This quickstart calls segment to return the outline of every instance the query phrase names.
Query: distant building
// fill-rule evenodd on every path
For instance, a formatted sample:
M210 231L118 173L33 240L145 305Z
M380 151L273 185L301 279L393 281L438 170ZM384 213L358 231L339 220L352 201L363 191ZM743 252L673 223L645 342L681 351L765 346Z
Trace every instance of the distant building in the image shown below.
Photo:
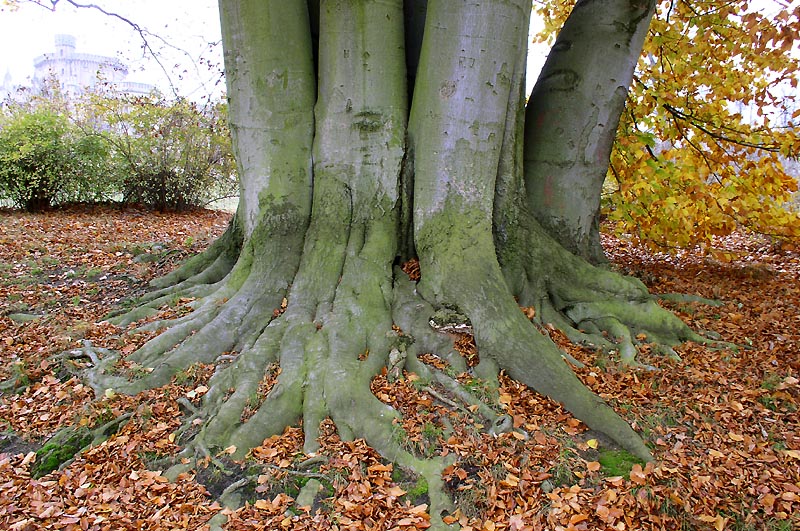
M34 59L34 67L33 86L34 90L41 90L50 80L56 80L61 88L67 95L74 96L93 90L98 84L107 83L113 85L118 91L131 94L148 94L155 88L151 85L142 83L124 81L128 74L128 67L118 59L106 56L76 52L76 38L71 35L55 35L55 51L40 56Z

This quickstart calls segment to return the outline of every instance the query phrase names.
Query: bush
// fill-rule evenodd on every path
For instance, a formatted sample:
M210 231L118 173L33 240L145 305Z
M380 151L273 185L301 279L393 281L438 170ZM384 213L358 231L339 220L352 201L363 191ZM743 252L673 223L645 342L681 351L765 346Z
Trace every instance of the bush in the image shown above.
M203 109L186 100L168 101L156 95L145 97L110 97L106 95L95 98L92 108L108 126L105 136L112 149L112 171L120 187L124 202L142 204L163 211L177 211L203 206L216 199L232 196L239 192L228 129L222 105Z
M202 107L186 100L168 101L157 95L132 97L109 92L88 94L79 99L69 99L62 94L56 84L43 93L29 96L23 101L9 102L0 121L0 198L30 211L42 210L57 203L106 201L112 198L157 209L178 211L206 205L214 200L235 196L239 191L224 104Z
M18 207L30 211L40 211L58 202L95 199L104 194L98 189L108 150L100 137L84 135L65 114L46 106L33 108L16 107L10 110L0 124L0 196L12 202Z

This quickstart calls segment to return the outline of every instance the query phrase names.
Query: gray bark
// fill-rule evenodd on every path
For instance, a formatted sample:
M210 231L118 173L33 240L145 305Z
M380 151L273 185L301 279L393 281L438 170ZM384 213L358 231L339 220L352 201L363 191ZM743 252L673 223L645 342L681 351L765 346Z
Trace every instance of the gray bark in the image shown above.
M220 1L220 9L230 126L241 185L239 206L237 214L246 238L250 237L265 212L280 208L290 216L285 222L299 224L298 233L309 214L311 199L311 145L314 125L315 77L307 3L298 1L269 0L259 1Z
M547 231L568 250L592 262L606 261L599 240L599 219L600 197L620 116L655 6L654 0L580 0L576 5L558 36L531 94L526 114L525 143L525 176L529 208Z

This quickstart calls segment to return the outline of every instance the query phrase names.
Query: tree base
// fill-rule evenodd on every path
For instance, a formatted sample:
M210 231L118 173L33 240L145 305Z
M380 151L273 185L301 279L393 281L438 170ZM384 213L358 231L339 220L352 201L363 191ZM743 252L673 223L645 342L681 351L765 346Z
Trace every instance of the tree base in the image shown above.
M443 518L455 508L442 474L454 462L409 445L402 431L403 414L374 392L375 381L408 379L438 404L468 418L494 437L511 432L522 438L528 437L505 411L499 391L500 372L564 404L577 417L643 461L652 460L649 450L628 424L578 380L556 346L534 326L552 322L574 340L621 351L623 361L634 363L635 342L650 338L672 342L695 337L684 324L656 305L641 284L610 272L595 269L565 252L556 262L564 267L546 267L545 255L528 255L527 269L546 273L521 285L520 304L532 308L535 315L525 315L510 296L503 278L475 280L467 266L452 291L436 292L436 283L420 282L411 263L406 265L413 278L391 263L391 240L374 224L348 227L345 238L309 238L297 266L275 268L274 255L258 255L245 244L233 266L221 269L219 247L209 249L208 256L190 262L171 275L174 286L160 289L139 307L116 318L121 325L167 300L183 300L190 312L168 321L154 320L139 327L162 332L124 360L138 369L135 380L118 373L119 354L89 345L63 356L87 358L91 366L84 375L98 397L109 391L132 394L169 383L171 379L197 362L217 366L199 405L181 398L186 416L175 440L186 446L178 458L184 461L168 472L173 477L202 461L227 471L219 453L241 460L264 441L302 423L305 453L312 457L319 449L320 425L330 418L343 442L360 438L395 465L425 480L433 528L445 528ZM253 486L245 477L222 490L221 501L233 507L243 501L238 492ZM477 352L465 357L454 346L454 333L461 338L465 330L474 334ZM558 246L543 239L534 248L559 254Z

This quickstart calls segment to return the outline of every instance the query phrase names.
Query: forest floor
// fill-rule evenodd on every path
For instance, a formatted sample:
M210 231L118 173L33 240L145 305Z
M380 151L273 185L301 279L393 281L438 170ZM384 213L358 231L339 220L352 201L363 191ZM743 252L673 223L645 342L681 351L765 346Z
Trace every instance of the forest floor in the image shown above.
M664 302L696 330L712 330L739 348L718 350L688 343L676 349L683 361L660 359L641 346L640 360L659 369L623 368L614 357L571 344L553 329L544 329L587 368L576 370L584 382L630 420L652 448L656 462L645 466L616 451L553 402L503 377L499 404L522 431L492 437L463 412L448 407L410 375L391 384L381 375L372 382L375 394L405 415L398 432L409 449L422 456L449 455L456 462L445 470L446 483L460 507L445 520L460 523L462 530L662 529L675 530L800 530L800 254L756 237L739 235L719 241L718 259L691 251L672 256L652 254L622 239L604 237L608 253L619 268L642 279L654 293L685 293L722 301L718 307L694 302ZM100 398L50 356L80 346L83 341L129 353L153 335L110 326L101 319L132 293L143 293L148 280L173 268L182 258L199 251L224 230L230 214L210 211L165 215L131 209L76 207L37 215L0 211L0 380L16 379L17 390L0 395L0 530L73 529L146 530L203 529L220 508L213 500L232 480L212 465L168 483L156 463L180 450L174 434L181 421L180 398L199 404L213 367L197 365L179 374L170 385L132 397L108 393ZM244 507L229 513L228 530L426 529L429 520L425 482L384 461L362 441L342 442L327 420L322 430L322 461L312 470L303 467L302 431L298 426L265 441L240 466L219 455L217 459L258 472L258 484ZM131 418L112 437L77 456L69 465L36 479L30 477L36 449L61 426L99 426L128 412ZM304 506L294 500L301 488L312 479L321 482L321 494ZM162 314L182 314L186 301L178 300ZM465 374L458 377L480 394L480 382ZM458 344L467 356L473 347L467 335Z

